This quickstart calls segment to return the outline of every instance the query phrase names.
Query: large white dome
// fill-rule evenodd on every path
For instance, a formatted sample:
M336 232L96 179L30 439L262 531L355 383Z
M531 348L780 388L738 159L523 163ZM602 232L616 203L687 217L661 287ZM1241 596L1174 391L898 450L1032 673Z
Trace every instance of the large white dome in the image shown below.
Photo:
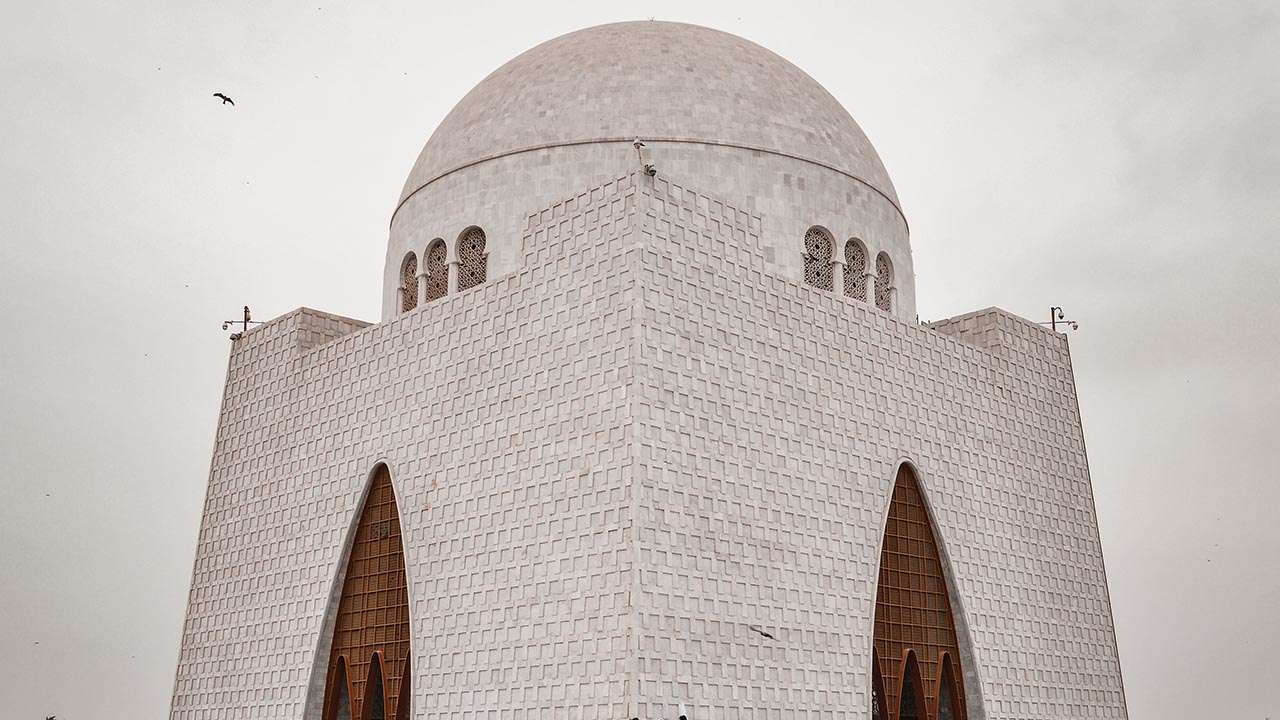
M599 142L643 140L690 141L765 151L811 161L856 178L898 204L895 190L877 154L860 127L836 99L802 70L769 50L737 36L699 26L671 22L643 21L603 25L576 31L543 43L512 59L482 81L456 105L429 139L407 180L400 201L448 173L488 159L543 148Z
M643 21L605 25L573 32L538 45L500 67L461 99L432 135L413 167L392 217L384 275L383 306L385 319L402 311L406 267L422 275L427 250L434 247L436 261L455 267L463 235L482 236L488 278L496 278L522 269L528 247L523 238L530 214L641 169L631 141L641 138L659 177L761 217L761 267L793 282L805 281L805 234L816 226L830 235L836 260L851 245L865 249L863 266L883 252L892 262L894 313L905 320L914 316L914 283L907 225L888 174L865 134L836 99L799 68L759 45L723 32L687 24Z

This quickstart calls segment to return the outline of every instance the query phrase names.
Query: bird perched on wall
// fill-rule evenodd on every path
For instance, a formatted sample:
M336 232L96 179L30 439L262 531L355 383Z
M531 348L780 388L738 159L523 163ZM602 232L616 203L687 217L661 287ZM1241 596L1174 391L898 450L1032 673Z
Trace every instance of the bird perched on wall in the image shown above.
M222 104L229 104L233 106L235 105L234 101L230 98L224 94L220 92L215 92L213 96L222 100Z

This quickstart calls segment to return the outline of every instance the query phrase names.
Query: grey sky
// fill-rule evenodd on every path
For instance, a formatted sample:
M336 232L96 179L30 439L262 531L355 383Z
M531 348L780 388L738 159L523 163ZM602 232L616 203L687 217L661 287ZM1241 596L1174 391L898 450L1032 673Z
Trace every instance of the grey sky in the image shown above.
M1273 656L1280 639L1280 490L1271 461L1280 427L1280 324L1280 6L1273 2L1087 3L648 2L635 11L615 4L547 2L336 6L314 3L6 3L0 33L0 286L0 643L7 659L0 681L6 716L105 720L166 715L228 347L219 325L247 302L263 320L302 305L377 321L387 225L404 178L432 129L471 86L515 53L583 25L651 16L714 26L761 43L808 71L851 111L881 153L911 223L921 318L931 320L994 304L1039 321L1057 304L1082 323L1071 339L1130 711L1133 718L1280 717ZM224 108L210 94L220 89L238 103Z

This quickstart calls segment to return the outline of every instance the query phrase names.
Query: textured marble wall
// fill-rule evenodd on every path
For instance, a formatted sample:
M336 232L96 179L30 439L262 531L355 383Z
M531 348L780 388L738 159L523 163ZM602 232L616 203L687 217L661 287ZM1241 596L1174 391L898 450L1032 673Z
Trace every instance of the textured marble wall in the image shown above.
M869 717L869 663L880 542L896 469L907 461L917 470L948 566L961 637L971 718L1122 718L1126 714L1071 365L1065 337L993 308L923 328L857 302L769 274L759 259L770 221L661 180L642 203L635 421L639 663L636 698L639 717L674 717L679 702L713 718Z
M531 218L525 268L371 328L303 308L250 331L233 348L209 482L173 703L172 718L298 718L318 708L327 643L322 631L341 572L342 554L370 473L380 461L390 468L402 517L414 640L414 718L541 718L558 708L575 707L574 718L615 718L624 715L631 566L629 546L628 360L632 293L624 258L634 217L634 189L625 178ZM313 340L327 331L336 339L316 347Z
M915 318L915 280L907 226L899 208L867 184L812 162L773 154L697 143L649 142L648 151L660 178L679 178L711 195L734 199L744 210L770 219L762 244L764 262L771 272L799 282L803 279L803 237L814 224L828 229L836 241L835 258L843 260L843 243L857 237L868 247L871 267L878 252L886 252L893 260L899 301L894 314L907 321ZM383 319L398 314L397 294L401 265L407 252L414 251L419 258L434 238L446 240L452 258L459 234L474 224L487 231L490 269L499 274L517 271L524 263L523 225L527 212L550 205L586 187L595 187L640 168L630 141L592 143L544 149L493 159L444 176L409 198L392 219L383 292Z
M862 718L869 712L868 674L879 544L896 466L909 461L917 469L952 577L973 716L993 718L1123 718L1123 698L1066 339L995 309L923 327L776 273L768 261L769 218L638 172L606 183L526 217L518 269L373 327L303 308L251 331L233 345L174 691L173 719L311 718L328 649L325 629L354 517L374 466L388 464L402 515L414 643L414 718L672 718L683 703L692 718Z

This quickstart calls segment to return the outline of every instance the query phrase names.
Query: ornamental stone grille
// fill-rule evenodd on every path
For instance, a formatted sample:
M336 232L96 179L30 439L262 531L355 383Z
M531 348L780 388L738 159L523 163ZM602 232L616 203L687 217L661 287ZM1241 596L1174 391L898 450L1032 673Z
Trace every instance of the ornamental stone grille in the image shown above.
M831 260L833 252L833 241L829 233L821 228L813 227L806 232L804 239L804 246L805 282L818 288L829 291L834 290L833 272Z
M867 298L866 270L867 266L867 252L859 240L851 237L846 243L845 250L844 291L846 296L865 302Z
M437 239L428 247L425 259L425 301L430 302L446 296L448 292L448 276L447 247L443 240Z
M411 172L390 223L380 287L381 322L369 323L302 307L244 332L231 344L175 679L170 720L324 720L327 688L365 683L336 702L337 714L403 715L413 720L674 719L683 705L691 720L844 720L879 715L943 720L937 667L953 667L955 693L973 720L1126 720L1126 709L1069 347L1064 336L994 307L923 325L917 321L907 221L875 148L831 94L789 62L744 39L687 24L642 21L586 29L543 43L488 75L440 123ZM797 240L820 222L832 237L863 238L893 259L890 312L814 290ZM448 286L469 288L401 313L402 261L431 238L451 238ZM344 619L334 608L369 591L373 617ZM900 521L925 515L950 606L945 614L922 523ZM640 171L630 139L641 136L656 161L656 177ZM912 467L915 499L897 490L900 466ZM910 707L885 672L910 677ZM439 266L429 251L419 259L424 286ZM879 585L898 594L880 623ZM928 648L954 647L953 666Z
M417 306L418 296L417 260L415 253L409 252L402 263L401 276L402 297L401 308L403 312L411 311Z
M459 267L458 274L458 290L465 290L485 282L487 273L487 257L485 253L486 239L485 233L479 228L473 227L465 232L458 244Z
M876 259L875 296L875 304L877 308L887 311L891 311L893 273L891 261L886 253L880 253Z

